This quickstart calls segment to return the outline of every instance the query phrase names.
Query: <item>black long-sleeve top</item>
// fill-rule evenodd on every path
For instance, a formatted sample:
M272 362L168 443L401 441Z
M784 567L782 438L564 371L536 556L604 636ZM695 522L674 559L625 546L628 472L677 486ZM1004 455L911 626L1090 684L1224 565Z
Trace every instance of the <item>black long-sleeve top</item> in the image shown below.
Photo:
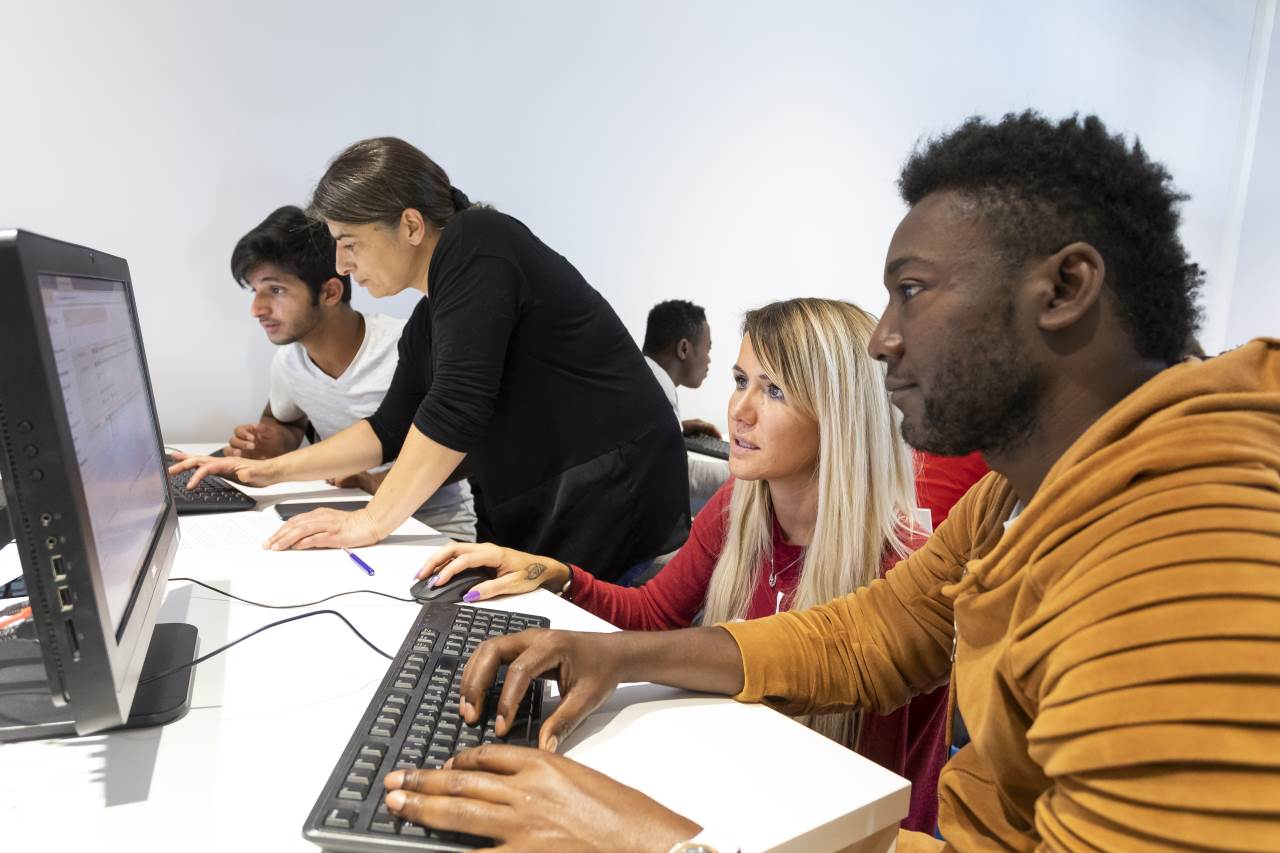
M428 296L417 305L399 343L399 363L384 401L369 421L382 444L384 462L397 456L411 424L440 444L467 454L479 487L481 521L499 544L601 567L602 576L613 577L683 538L688 522L687 464L680 433L663 393L616 313L566 259L546 246L518 220L490 209L472 209L456 214L445 227L428 267Z

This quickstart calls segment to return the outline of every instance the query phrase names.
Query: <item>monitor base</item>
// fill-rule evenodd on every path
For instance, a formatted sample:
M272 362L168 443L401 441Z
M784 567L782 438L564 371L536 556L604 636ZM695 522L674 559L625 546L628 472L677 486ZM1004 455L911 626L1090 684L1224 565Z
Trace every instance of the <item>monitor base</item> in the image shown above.
M11 639L0 644L0 741L7 741L76 736L73 714L69 707L53 705L38 645L34 640ZM190 707L194 668L188 667L165 678L139 687L136 691L128 720L115 730L155 726L175 721L185 715ZM140 683L157 674L195 660L199 633L194 625L183 623L157 623L155 627L139 679Z
M190 707L194 668L190 666L152 683L142 683L157 674L195 660L198 642L198 630L194 625L183 623L157 623L155 627L141 673L128 720L121 728L139 728L165 724L184 717Z

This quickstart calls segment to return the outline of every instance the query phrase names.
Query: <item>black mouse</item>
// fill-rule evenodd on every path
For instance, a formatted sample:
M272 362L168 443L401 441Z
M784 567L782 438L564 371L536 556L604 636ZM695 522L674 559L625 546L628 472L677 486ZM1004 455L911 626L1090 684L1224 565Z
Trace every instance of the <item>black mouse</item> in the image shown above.
M489 568L469 568L463 570L447 581L433 588L426 586L432 578L427 578L417 582L410 589L411 596L419 602L457 603L462 601L463 595L474 586L481 582L493 579L496 575L496 570Z

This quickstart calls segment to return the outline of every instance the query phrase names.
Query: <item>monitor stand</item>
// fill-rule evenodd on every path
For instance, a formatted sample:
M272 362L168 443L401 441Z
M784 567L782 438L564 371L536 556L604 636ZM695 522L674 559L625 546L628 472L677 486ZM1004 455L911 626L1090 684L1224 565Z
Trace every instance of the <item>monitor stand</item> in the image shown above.
M76 735L71 708L53 705L38 642L34 640L13 638L0 643L0 741L22 740ZM189 711L194 668L190 667L160 680L137 688L127 723L113 730L157 726L180 719ZM157 623L155 627L139 680L144 683L151 676L195 660L198 637L196 626L184 623Z

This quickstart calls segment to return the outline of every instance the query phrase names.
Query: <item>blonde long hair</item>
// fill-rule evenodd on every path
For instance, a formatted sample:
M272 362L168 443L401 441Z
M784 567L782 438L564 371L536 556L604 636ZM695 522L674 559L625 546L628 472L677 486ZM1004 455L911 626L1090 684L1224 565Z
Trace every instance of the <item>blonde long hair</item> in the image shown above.
M869 355L868 346L877 318L850 303L837 300L809 298L776 302L747 313L743 327L763 368L791 406L818 423L819 449L815 475L818 489L817 516L810 544L805 548L801 575L788 609L801 610L844 596L877 578L887 553L906 556L905 542L915 503L912 455L898 431L898 420L884 385L884 366ZM736 481L733 486L725 543L708 587L702 623L709 624L743 618L772 554L773 509L767 481ZM805 724L849 746L856 744L859 717L849 712L808 717Z

